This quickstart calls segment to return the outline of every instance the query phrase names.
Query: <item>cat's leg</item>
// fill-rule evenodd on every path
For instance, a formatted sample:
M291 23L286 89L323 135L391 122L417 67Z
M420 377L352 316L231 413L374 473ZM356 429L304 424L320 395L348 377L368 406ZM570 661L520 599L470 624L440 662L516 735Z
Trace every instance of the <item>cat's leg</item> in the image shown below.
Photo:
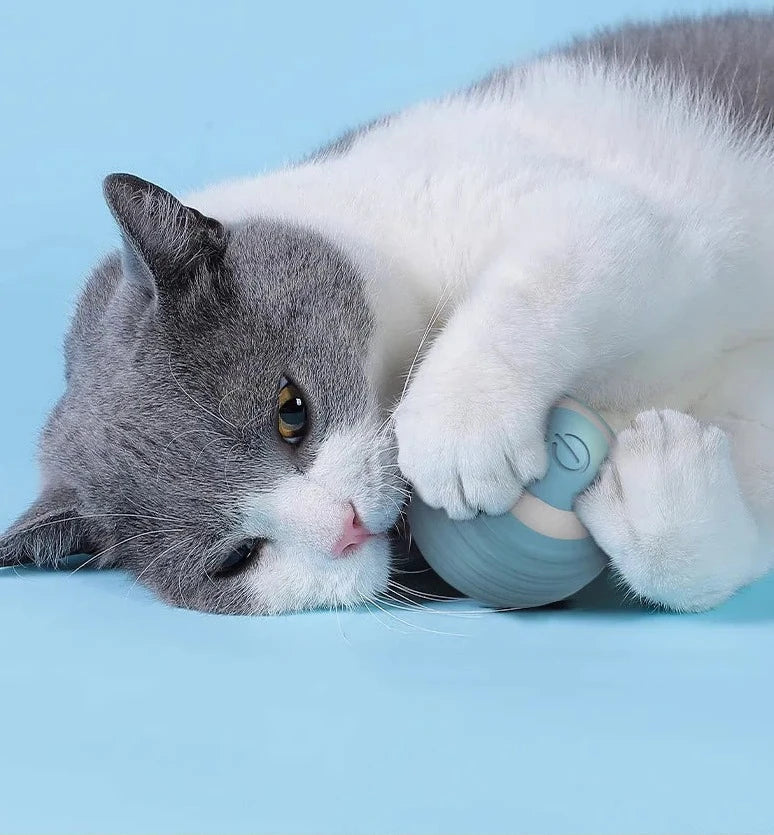
M753 421L737 422L732 436L715 425L701 423L693 417L673 410L651 410L641 414L620 434L598 481L579 499L575 509L592 534L611 559L612 566L627 587L642 598L670 609L696 611L714 606L771 569L774 549L771 537L774 514L774 433ZM757 454L745 449L751 443Z
M425 356L394 416L401 470L428 504L445 509L452 517L465 518L480 512L501 513L513 505L525 483L544 474L547 464L543 437L546 417L555 400L582 382L586 374L663 344L665 333L699 317L680 316L696 297L711 293L714 276L707 268L706 230L698 229L699 243L690 240L690 224L623 190L586 180L534 195L508 228L519 229L518 240L512 240L494 256Z

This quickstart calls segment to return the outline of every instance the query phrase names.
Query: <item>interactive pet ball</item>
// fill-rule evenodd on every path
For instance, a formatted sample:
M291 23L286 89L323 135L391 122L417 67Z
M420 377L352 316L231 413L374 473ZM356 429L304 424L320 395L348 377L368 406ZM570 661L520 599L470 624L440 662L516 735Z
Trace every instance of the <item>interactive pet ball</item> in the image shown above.
M462 593L483 603L500 608L524 608L544 605L569 597L591 582L606 567L607 559L573 511L574 499L593 482L614 440L614 433L596 413L572 398L563 398L549 415L546 439L550 463L545 478L528 485L511 512L496 517L483 515L464 521L451 520L444 511L430 508L414 495L409 507L409 521L413 537L429 565L448 583Z

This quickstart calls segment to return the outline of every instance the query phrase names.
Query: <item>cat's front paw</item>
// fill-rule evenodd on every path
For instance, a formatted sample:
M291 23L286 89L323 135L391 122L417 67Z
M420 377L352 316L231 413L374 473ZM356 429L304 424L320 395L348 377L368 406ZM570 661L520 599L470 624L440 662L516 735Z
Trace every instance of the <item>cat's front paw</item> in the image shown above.
M704 425L687 415L673 410L649 411L638 415L632 426L622 431L598 481L577 500L576 511L595 539L606 552L626 585L640 597L672 609L697 611L714 606L755 577L754 556L758 534L753 520L742 498L733 466L727 436L717 427Z
M495 368L491 360L473 369L431 350L395 414L399 467L424 502L432 507L443 508L450 517L457 519L471 518L480 512L496 515L506 512L516 503L525 484L544 475L547 465L544 432L545 410L540 409L534 399L523 398L507 383L508 375Z

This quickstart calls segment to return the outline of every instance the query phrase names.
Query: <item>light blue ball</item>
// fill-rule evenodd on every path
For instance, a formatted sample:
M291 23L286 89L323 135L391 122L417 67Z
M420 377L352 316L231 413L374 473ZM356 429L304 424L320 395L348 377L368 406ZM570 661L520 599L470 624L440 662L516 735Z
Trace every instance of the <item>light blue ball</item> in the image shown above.
M511 512L496 517L482 515L467 521L452 521L443 511L427 507L415 494L409 506L409 521L412 535L427 562L448 583L462 593L483 603L500 608L524 608L544 605L567 598L594 580L607 565L607 559L573 511L574 500L596 477L614 439L614 434L604 420L586 406L569 397L559 402L549 416L546 438L549 456L549 468L544 478L529 485Z

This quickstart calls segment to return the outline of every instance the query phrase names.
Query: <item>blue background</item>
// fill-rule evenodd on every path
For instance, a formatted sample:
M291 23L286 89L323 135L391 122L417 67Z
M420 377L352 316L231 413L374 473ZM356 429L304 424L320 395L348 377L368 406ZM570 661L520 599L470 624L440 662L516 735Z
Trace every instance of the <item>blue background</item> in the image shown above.
M0 832L416 832L764 832L774 826L772 697L774 641L774 582L762 582L711 614L684 617L610 608L601 595L589 594L575 610L505 615L482 614L466 601L424 612L313 614L267 619L213 617L166 608L118 572L0 572ZM678 9L658 0L399 2L185 3L5 3L0 11L0 399L0 527L11 521L35 494L34 436L62 387L61 339L79 284L95 260L117 241L100 193L100 178L111 170L131 170L175 190L187 190L227 176L256 172L306 152L344 127L463 83L491 67L596 25ZM695 1L680 10L708 9Z

